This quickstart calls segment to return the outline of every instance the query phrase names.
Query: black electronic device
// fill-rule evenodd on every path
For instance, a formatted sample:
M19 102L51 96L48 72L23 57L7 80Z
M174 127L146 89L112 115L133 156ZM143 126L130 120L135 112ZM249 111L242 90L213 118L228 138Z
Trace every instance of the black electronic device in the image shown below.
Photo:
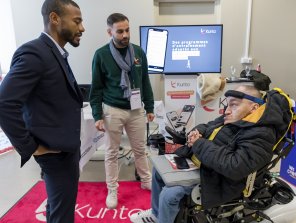
M186 158L182 157L175 156L174 159L174 160L176 163L177 168L180 169L188 169L190 168L186 160Z

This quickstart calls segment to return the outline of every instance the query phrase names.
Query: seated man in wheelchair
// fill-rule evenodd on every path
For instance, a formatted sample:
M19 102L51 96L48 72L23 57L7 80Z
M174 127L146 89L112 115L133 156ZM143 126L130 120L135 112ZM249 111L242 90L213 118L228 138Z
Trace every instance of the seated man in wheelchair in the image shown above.
M201 204L203 209L209 209L223 204L241 196L242 193L245 188L248 175L261 168L271 161L273 154L273 148L278 141L284 136L291 120L286 118L287 111L283 111L281 105L273 100L269 100L265 103L260 92L254 86L240 86L235 91L231 90L225 93L228 104L224 115L206 124L197 125L188 135L187 140L187 146L183 146L182 154L186 153L188 157L195 156L201 163L200 171L201 181ZM175 186L167 187L164 183L160 175L153 168L152 191L152 209L144 211L131 215L130 220L135 223L146 222L173 223L179 211L179 204L181 200L185 195L189 195L195 185L189 186Z

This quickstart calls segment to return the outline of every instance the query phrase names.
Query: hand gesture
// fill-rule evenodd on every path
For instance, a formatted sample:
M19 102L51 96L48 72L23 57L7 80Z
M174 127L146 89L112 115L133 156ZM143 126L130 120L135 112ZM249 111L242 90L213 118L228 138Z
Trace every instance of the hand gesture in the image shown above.
M196 140L197 140L203 136L199 133L199 132L198 130L194 130L190 132L187 137L187 143L189 144L186 144L190 147L192 147L192 146Z

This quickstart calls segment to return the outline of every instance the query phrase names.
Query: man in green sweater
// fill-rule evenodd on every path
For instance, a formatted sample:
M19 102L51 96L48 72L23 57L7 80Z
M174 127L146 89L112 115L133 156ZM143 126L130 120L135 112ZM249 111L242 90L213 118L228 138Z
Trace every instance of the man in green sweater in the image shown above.
M129 20L125 15L118 13L113 13L107 19L108 33L111 38L110 42L96 51L93 59L92 68L92 85L90 93L90 103L96 127L99 131L105 131L106 139L105 162L106 181L108 190L108 194L106 200L106 204L109 209L113 209L117 207L118 175L118 155L122 132L124 128L128 136L135 159L135 163L137 171L141 179L141 188L151 190L151 174L145 152L145 108L148 121L152 121L154 117L153 111L154 107L154 103L153 94L148 74L147 58L143 50L139 46L129 43L130 35ZM142 106L143 102L144 108Z

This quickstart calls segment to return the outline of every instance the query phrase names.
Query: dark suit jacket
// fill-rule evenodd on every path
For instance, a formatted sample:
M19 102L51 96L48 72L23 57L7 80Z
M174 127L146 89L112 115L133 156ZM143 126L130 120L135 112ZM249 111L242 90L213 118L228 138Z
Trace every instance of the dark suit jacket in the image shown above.
M21 157L21 166L29 160L39 144L43 145L53 150L58 150L68 152L74 152L80 149L80 132L81 118L82 96L77 86L76 82L71 81L67 74L68 70L64 59L55 44L44 33L39 38L25 44L16 50L13 57L10 70L0 86L0 125Z

